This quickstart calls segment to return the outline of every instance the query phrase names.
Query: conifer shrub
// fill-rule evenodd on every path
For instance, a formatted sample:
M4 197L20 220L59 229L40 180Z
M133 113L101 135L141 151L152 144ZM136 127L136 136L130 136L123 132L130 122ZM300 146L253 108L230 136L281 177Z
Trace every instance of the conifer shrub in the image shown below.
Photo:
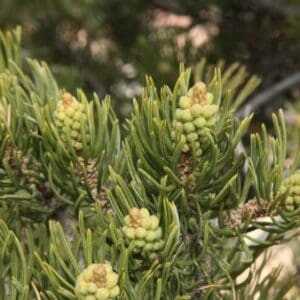
M133 113L122 125L111 107L109 96L100 100L95 93L91 99L80 89L73 95L58 86L46 63L21 58L21 30L0 33L0 134L1 138L0 195L0 299L71 299L94 300L111 299L148 300L223 299L253 299L255 295L269 296L278 276L278 269L271 273L262 282L257 283L256 273L248 272L241 283L240 275L252 267L257 257L266 249L281 242L289 231L299 226L299 154L295 157L289 169L285 168L287 138L282 110L273 115L273 131L262 125L260 131L249 136L248 129L253 115L240 119L235 116L235 111L259 84L259 78L247 74L244 68L237 64L212 68L203 60L192 70L181 65L178 80L173 87L164 86L159 89L150 77L146 77L146 84L140 99L133 99ZM292 280L283 286L276 299L282 299L291 286ZM246 139L250 145L244 151L237 150Z

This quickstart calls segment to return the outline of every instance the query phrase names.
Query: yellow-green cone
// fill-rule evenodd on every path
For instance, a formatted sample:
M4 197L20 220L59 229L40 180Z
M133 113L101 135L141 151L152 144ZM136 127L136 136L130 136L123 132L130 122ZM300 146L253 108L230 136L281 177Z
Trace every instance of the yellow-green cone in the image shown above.
M213 104L214 98L213 94L207 91L206 83L198 82L189 90L187 95L179 97L179 106L175 112L175 118L173 126L172 137L174 140L179 136L179 140L184 142L184 145L182 149L183 152L190 152L193 148L196 152L196 156L200 156L207 145L208 139L207 134L214 128L216 121L216 116L219 109L217 105Z
M129 214L124 219L123 233L129 242L134 241L135 243L135 251L144 255L151 254L158 251L162 248L164 244L162 238L162 230L159 224L159 219L154 215L150 215L148 210L144 208L139 209L137 208L132 208Z
M113 272L111 264L94 264L90 265L85 269L81 273L77 278L75 288L75 292L77 299L82 300L110 300L115 298L120 294L120 289L118 285L118 277L117 273Z
M299 172L286 178L283 182L280 189L280 193L286 193L285 205L288 210L292 210L296 209L300 207L300 172Z
M83 141L81 129L83 123L84 133L87 141L89 137L88 125L84 107L85 106L69 93L63 93L60 100L58 102L57 107L54 113L55 120L55 124L62 140L66 145L70 142L74 148L78 151L82 150L83 146ZM69 139L67 138L69 134Z

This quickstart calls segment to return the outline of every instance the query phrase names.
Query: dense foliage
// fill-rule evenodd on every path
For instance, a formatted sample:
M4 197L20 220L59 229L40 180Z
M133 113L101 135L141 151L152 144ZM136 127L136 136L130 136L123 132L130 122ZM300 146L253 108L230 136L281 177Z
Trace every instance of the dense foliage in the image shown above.
M243 68L236 64L226 68L222 64L213 69L202 60L193 71L181 65L179 76L173 88L166 85L158 89L152 78L147 77L141 97L133 100L133 112L120 129L120 123L110 104L110 98L99 99L96 93L90 98L80 89L72 95L57 83L47 64L32 59L22 60L20 53L21 29L17 28L13 31L0 33L0 42L1 165L0 174L0 298L5 299L138 299L253 299L254 295L268 297L280 271L276 270L250 289L257 276L250 270L256 258L266 249L281 242L289 231L299 226L299 153L287 169L285 165L287 138L283 113L273 114L274 135L269 134L265 126L251 136L249 151L241 150L252 116L239 119L234 113L253 91L260 81L256 76L248 76ZM282 299L292 284L290 280L273 299Z

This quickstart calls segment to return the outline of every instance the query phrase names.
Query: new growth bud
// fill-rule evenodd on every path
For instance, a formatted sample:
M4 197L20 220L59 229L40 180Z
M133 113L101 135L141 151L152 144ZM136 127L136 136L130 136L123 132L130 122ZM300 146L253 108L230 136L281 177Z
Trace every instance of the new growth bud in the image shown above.
M87 141L89 138L89 131L87 119L84 107L84 105L76 100L70 93L63 93L60 100L58 102L57 107L54 113L55 123L59 134L63 142L67 145L71 143L74 148L78 151L82 150L83 146L83 138L82 134L86 134L85 135Z
M102 300L113 299L119 295L120 291L118 284L118 276L112 269L111 264L92 264L82 271L82 273L77 277L75 289L75 293L79 300L89 300L91 299L96 300Z
M217 105L213 104L214 98L213 94L207 91L207 87L205 83L201 82L197 82L188 92L187 95L181 96L179 100L179 108L176 109L175 114L175 118L171 135L172 139L176 140L178 137L178 141L183 142L182 152L188 152L194 149L197 156L201 156L208 143L208 135L216 125L216 116L219 109Z
M134 248L135 252L144 254L144 256L148 254L152 254L162 248L164 244L162 240L162 230L159 226L159 219L155 215L151 215L147 209L143 208L140 209L136 208L132 208L129 213L124 219L123 232L128 242L134 242Z
M282 194L286 194L285 205L288 210L292 210L296 209L300 207L300 174L299 172L292 175L290 176L285 179L282 184L279 192Z

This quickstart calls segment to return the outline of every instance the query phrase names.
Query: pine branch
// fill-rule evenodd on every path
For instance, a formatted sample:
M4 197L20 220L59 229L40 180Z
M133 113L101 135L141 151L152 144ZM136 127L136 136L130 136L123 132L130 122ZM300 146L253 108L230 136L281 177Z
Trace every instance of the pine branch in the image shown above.
M0 214L0 266L0 297L10 299L97 299L181 299L208 298L221 299L254 296L254 292L250 289L251 273L242 284L236 282L239 275L252 266L255 260L265 249L283 241L286 233L299 226L300 202L300 174L293 168L286 170L287 136L282 110L272 116L274 136L271 136L263 124L260 133L251 134L249 150L238 154L238 145L246 135L253 115L240 120L233 113L261 82L256 76L251 76L244 67L236 63L227 67L221 61L215 69L202 60L193 71L181 65L178 79L174 87L163 86L160 90L148 76L141 98L133 101L134 112L124 125L125 129L121 137L118 119L111 107L109 96L102 101L95 95L90 100L81 89L74 96L60 88L46 63L28 59L28 73L23 72L22 66L12 61L0 73ZM277 272L258 285L257 292L267 296L276 278ZM48 199L53 197L58 205L45 207ZM254 238L254 231L262 232L262 237ZM19 44L8 39L5 43ZM71 218L67 218L66 212L70 212Z

